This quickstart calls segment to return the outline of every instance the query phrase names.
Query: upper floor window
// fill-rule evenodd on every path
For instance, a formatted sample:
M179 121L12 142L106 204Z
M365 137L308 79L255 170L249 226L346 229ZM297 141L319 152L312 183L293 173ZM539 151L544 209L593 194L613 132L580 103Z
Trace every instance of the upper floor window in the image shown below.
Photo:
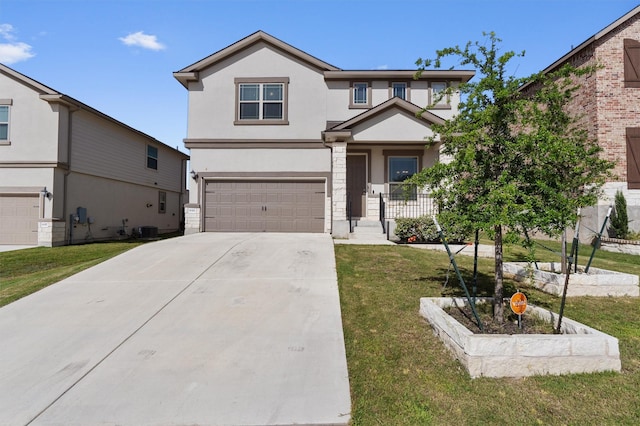
M10 106L0 102L0 144L9 144L9 120Z
M236 124L287 124L287 97L288 79L284 78L269 79L236 79L237 91L237 99Z
M450 108L450 103L449 96L445 93L448 87L447 82L431 82L431 96L430 103L432 107L439 107Z
M147 148L147 168L157 170L158 166L158 150L157 148L150 145L148 145Z
M367 108L371 107L371 103L370 84L366 82L354 82L351 86L351 99L350 108Z
M637 88L640 87L640 42L632 39L623 39L624 51L624 86Z
M391 86L391 97L398 97L404 100L408 100L408 90L407 83L405 82L393 82Z

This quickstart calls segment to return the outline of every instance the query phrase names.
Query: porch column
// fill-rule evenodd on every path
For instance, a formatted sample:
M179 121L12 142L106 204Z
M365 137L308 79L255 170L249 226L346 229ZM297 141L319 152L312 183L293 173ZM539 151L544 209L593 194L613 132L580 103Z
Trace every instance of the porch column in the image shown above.
M346 176L347 166L346 168L347 142L333 142L332 149L332 208L333 212L332 227L332 234L334 238L348 238L349 234L349 226L347 214L347 199Z

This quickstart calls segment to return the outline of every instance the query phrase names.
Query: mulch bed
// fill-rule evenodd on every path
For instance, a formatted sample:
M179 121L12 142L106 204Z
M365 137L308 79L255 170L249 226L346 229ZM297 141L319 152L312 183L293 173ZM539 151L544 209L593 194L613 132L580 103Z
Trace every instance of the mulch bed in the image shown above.
M480 334L505 334L509 335L518 334L554 334L554 330L552 324L533 315L529 315L525 312L522 316L521 328L518 327L518 317L513 313L507 304L504 308L504 320L502 324L498 323L493 320L493 311L491 303L479 303L475 306L483 326L482 332L478 327L477 322L470 307L466 305L463 307L452 307L444 310L471 331Z

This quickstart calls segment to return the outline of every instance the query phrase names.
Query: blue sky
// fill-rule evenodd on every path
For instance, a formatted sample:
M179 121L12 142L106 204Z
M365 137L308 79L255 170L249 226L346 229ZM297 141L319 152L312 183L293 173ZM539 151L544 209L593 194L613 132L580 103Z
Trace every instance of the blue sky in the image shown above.
M413 69L417 58L433 57L436 49L483 39L482 32L494 31L503 41L502 50L526 51L526 55L513 61L513 74L523 76L541 70L639 4L636 0L285 0L0 0L0 62L54 89L77 99L172 146L183 148L187 122L187 91L173 78L172 73L205 57L258 30L262 30L341 69Z

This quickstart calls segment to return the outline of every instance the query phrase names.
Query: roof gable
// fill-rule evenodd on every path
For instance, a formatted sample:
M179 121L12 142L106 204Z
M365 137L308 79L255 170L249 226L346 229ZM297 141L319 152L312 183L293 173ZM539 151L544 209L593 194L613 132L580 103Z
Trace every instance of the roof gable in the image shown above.
M396 119L403 115L405 120L410 120L415 124L414 131L420 133L420 136L411 136L408 140L423 142L424 137L419 129L428 129L427 134L431 133L430 124L444 124L445 120L428 111L421 112L423 108L397 97L393 98L350 119L335 125L323 132L323 141L330 142L345 140L360 134L363 140L372 140L376 139L395 140L397 136L398 123ZM389 136L391 131L395 136Z
M571 58L595 42L606 36L635 17L640 13L640 6L637 6L626 14L607 26L603 29L576 47L547 67L541 72L546 73L550 72L567 62Z
M188 156L177 149L166 144L141 131L127 125L122 122L103 113L73 98L51 88L14 70L6 65L0 64L0 76L4 75L30 88L39 94L39 98L48 103L65 105L73 110L84 110L96 115L118 126L129 130L170 149L187 159L190 158Z
M263 31L258 31L223 49L218 51L207 57L174 73L174 77L184 86L187 87L189 81L197 81L199 72L221 61L233 56L258 43L262 42L303 62L322 71L338 71L338 68L319 59L280 40Z
M32 89L37 92L41 95L59 95L60 93L43 84L24 75L0 63L0 73L5 75L22 84Z
M366 122L371 120L381 114L390 110L395 109L412 116L418 120L423 120L425 125L432 124L444 124L445 120L428 111L424 111L418 118L418 114L423 108L397 97L395 97L354 117L336 126L332 127L329 131L336 131L349 130Z

